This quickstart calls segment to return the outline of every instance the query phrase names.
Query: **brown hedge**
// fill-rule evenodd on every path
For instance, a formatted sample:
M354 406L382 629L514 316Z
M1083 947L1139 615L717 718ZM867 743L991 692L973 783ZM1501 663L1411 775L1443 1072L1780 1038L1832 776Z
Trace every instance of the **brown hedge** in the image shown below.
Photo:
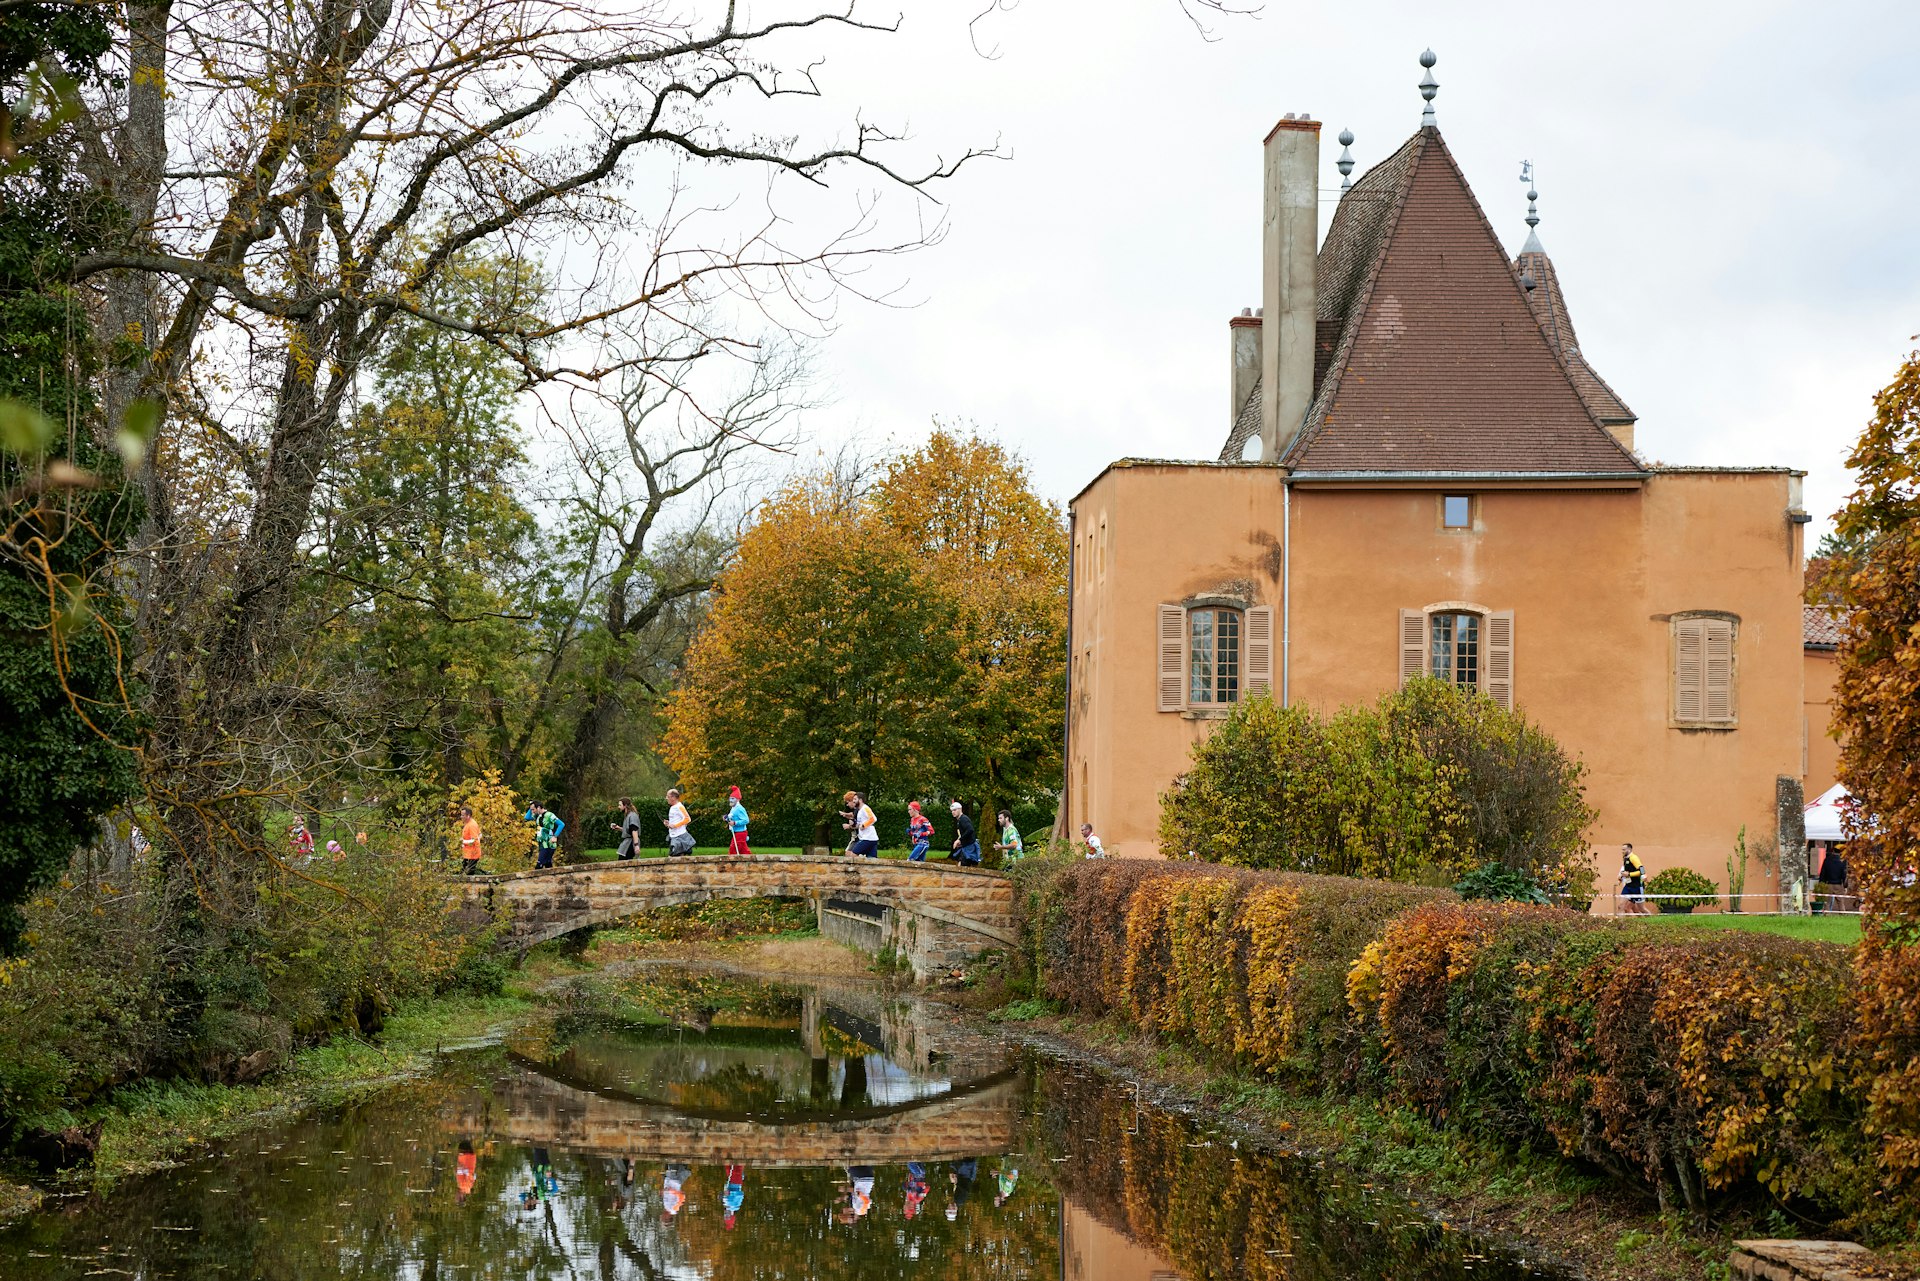
M1222 1063L1324 1087L1362 1090L1476 1134L1589 1162L1677 1204L1699 1208L1730 1194L1765 1195L1797 1214L1871 1237L1912 1234L1914 1198L1881 1186L1877 1140L1865 1125L1874 1081L1845 948L1766 935L1595 919L1551 907L1462 903L1447 892L1389 883L1156 861L1046 862L1022 871L1028 947L1041 993L1081 1014L1118 1014L1151 1033L1197 1047Z

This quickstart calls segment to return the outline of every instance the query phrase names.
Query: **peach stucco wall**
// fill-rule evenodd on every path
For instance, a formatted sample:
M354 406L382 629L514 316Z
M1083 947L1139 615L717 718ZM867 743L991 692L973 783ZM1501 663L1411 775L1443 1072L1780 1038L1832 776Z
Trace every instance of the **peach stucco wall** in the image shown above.
M1839 742L1829 734L1831 723L1831 705L1838 659L1835 652L1809 649L1804 651L1803 668L1805 735L1805 793L1809 802L1821 795L1838 780Z
M1653 870L1679 863L1724 881L1726 856L1743 824L1752 852L1747 893L1773 891L1775 778L1802 776L1803 730L1799 531L1786 518L1789 478L1784 473L1682 473L1612 489L1471 489L1476 525L1467 533L1440 529L1437 489L1347 489L1296 484L1292 497L1290 697L1326 710L1375 698L1398 683L1398 610L1455 600L1514 613L1515 703L1581 757L1589 769L1588 797L1600 814L1589 835L1605 888L1611 887L1619 842L1631 840ZM1155 709L1154 607L1237 581L1252 599L1280 606L1282 475L1270 466L1135 465L1109 470L1074 502L1076 537L1107 542L1104 577L1075 560L1075 677L1067 801L1074 824L1090 817L1115 853L1142 855L1156 851L1157 801L1211 722ZM1670 616L1693 609L1737 615L1735 730L1669 728Z

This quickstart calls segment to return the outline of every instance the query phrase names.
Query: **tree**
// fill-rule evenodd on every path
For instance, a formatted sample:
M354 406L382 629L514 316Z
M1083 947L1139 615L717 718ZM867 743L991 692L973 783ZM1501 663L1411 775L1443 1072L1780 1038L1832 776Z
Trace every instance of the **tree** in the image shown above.
M809 202L843 174L913 192L950 175L977 151L903 167L898 138L870 122L782 129L773 111L790 99L820 97L815 47L831 31L878 35L889 29L831 10L755 22L732 5L691 10L659 0L601 8L571 0L506 0L477 9L404 0L339 0L318 5L178 8L168 0L128 5L125 89L86 97L80 154L91 180L125 207L124 232L75 261L72 276L96 290L104 327L124 349L102 384L110 421L138 398L160 408L142 479L146 513L135 562L154 722L147 777L164 825L160 844L179 860L217 860L223 851L261 854L255 800L320 784L354 767L319 729L352 721L356 706L300 651L310 625L300 595L318 488L341 451L340 425L373 360L403 319L461 334L510 361L525 383L591 387L620 372L665 378L702 356L749 347L741 329L773 312L797 324L823 315L857 268L926 241L923 223L891 235L867 198L836 209ZM511 295L466 316L436 310L433 287L467 254L507 254L523 259L564 240L569 268L537 320ZM640 316L668 337L634 354L609 350L610 332ZM688 197L682 173L698 168L703 194ZM757 194L768 212L740 214Z
M1484 697L1446 682L1421 679L1367 707L1348 707L1325 719L1303 707L1282 708L1264 695L1241 701L1217 731L1194 747L1192 767L1162 799L1162 853L1244 866L1401 880L1454 879L1485 864L1502 867L1581 898L1590 892L1593 874L1584 836L1594 817L1581 792L1582 767L1543 731Z
M114 207L78 182L67 157L69 97L80 82L97 83L111 36L105 11L26 4L0 11L0 428L0 715L0 788L8 799L0 820L0 954L20 947L20 904L64 872L77 849L98 835L97 818L135 793L136 781L132 716L121 647L126 604L111 576L111 553L139 517L106 439L90 384L100 365L85 304L65 282L72 262L112 232Z
M355 729L383 751L388 767L411 775L424 766L436 791L456 785L468 775L476 748L498 770L528 692L527 661L542 595L539 570L546 540L524 498L530 473L514 411L520 378L497 350L410 317L400 322L374 366L373 401L345 423L338 457L323 479L316 590L330 594L342 625L323 631L339 680L367 686L370 695ZM468 255L453 261L422 300L443 316L470 318L503 296L521 296L531 312L540 291L519 263Z
M932 590L952 605L960 679L934 694L945 707L941 786L947 794L977 798L981 814L1058 788L1061 775L1065 710L1068 537L1060 508L1034 494L1024 463L998 444L939 428L923 448L894 458L873 495L877 517L901 538Z
M1888 1177L1909 1188L1920 1182L1920 881L1920 694L1920 351L1915 351L1875 400L1875 412L1848 459L1859 483L1836 519L1836 536L1858 552L1855 560L1838 562L1825 585L1844 616L1834 696L1835 727L1842 740L1839 774L1858 806L1850 817L1849 860L1863 888L1863 933L1856 954L1862 1016L1862 1045L1872 1064L1869 1124L1882 1137L1882 1162Z
M892 530L816 476L795 481L762 506L731 564L719 579L706 626L688 652L683 682L669 697L662 754L693 797L718 797L726 785L738 784L762 807L805 806L816 814L815 843L825 843L829 818L848 788L879 797L907 796L937 783L946 707L940 693L959 679L954 607L917 573L909 550Z

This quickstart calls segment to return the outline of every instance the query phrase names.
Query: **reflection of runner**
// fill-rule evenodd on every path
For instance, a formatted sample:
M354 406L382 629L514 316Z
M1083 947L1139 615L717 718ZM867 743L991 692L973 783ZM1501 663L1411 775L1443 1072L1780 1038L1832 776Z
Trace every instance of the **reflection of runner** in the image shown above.
M914 1218L929 1194L929 1187L924 1164L918 1162L910 1162L907 1167L908 1173L905 1192L904 1217L909 1220Z
M972 1193L977 1177L977 1159L970 1158L957 1162L949 1174L951 1196L946 1207L946 1218L954 1221Z
M469 1139L460 1142L456 1160L456 1176L457 1202L463 1204L473 1191L477 1177L477 1156Z
M861 1165L846 1168L849 1189L847 1206L838 1214L839 1221L844 1224L850 1224L862 1218L870 1211L872 1204L872 1195L875 1179L872 1167Z
M1003 1162L996 1170L997 1191L994 1203L996 1207L1003 1206L1016 1190L1019 1177L1019 1169Z
M683 1185L692 1176L690 1167L676 1163L668 1163L663 1173L662 1198L663 1218L669 1220L679 1213L686 1203L686 1196Z
M735 1217L743 1205L744 1197L744 1164L729 1164L726 1169L726 1184L723 1197L724 1215L723 1223L725 1229L731 1231L735 1226Z

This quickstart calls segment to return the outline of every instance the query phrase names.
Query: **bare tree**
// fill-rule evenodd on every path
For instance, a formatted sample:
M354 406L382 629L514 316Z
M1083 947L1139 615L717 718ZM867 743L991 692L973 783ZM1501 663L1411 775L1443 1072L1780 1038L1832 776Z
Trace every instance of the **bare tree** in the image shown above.
M187 860L251 842L246 817L226 802L283 791L284 779L329 767L309 728L343 713L334 694L302 676L293 593L317 487L367 360L397 317L409 316L491 346L516 363L528 385L622 380L633 413L644 388L687 404L690 386L670 366L745 345L718 316L819 316L871 261L927 242L939 222L889 233L865 184L922 192L982 152L908 163L899 135L859 117L837 118L822 105L817 46L830 33L880 36L894 28L838 9L749 22L732 3L707 15L660 0L617 6L567 0L307 0L287 6L208 0L137 0L129 5L125 91L88 102L85 153L91 174L130 214L126 240L80 261L75 276L97 288L108 329L136 358L122 362L105 395L109 422L140 400L159 408L145 473L147 523L138 550L140 617L153 726L149 781L168 824L162 838ZM533 260L550 254L559 280L532 321L526 299L507 295L476 315L437 314L429 286L458 255L475 249ZM630 598L652 520L644 503L620 538L610 537L605 626L620 634L701 586L669 583ZM633 452L642 475L694 456L724 463L738 430L728 426L714 443L666 457ZM677 339L636 353L601 341L609 327L641 325ZM806 198L850 179L857 190L829 231ZM674 169L685 164L725 192L686 212ZM705 416L718 429L738 407L721 405Z

